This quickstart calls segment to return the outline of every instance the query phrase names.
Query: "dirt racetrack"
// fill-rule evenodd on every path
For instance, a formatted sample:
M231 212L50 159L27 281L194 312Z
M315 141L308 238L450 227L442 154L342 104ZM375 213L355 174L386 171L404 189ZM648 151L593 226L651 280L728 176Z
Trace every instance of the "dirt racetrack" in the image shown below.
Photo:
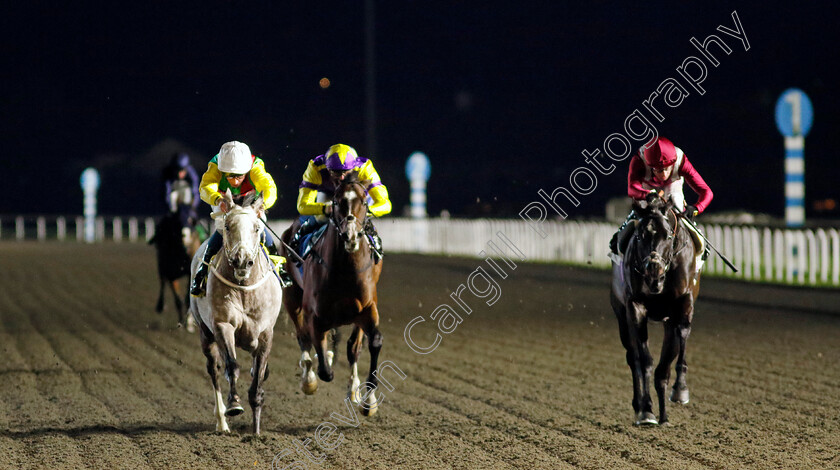
M427 318L484 261L388 254L379 289L384 345L381 358L398 366L407 377L387 376L392 386L376 417L359 419L360 425L338 424L343 438L332 451L314 445L316 428L334 414L349 415L343 401L348 374L342 344L334 383L323 383L315 397L298 392L298 350L288 323L278 321L267 386L261 438L250 435L250 410L232 421L232 435L215 434L212 414L213 396L197 337L176 328L171 296L163 315L153 313L157 290L153 249L143 244L0 243L0 346L3 352L0 373L0 468L162 468L270 468L276 455L287 450L288 456L275 460L275 468L420 469L446 468L649 469L815 469L840 468L840 314L840 292L764 286L704 279L688 351L690 404L669 406L672 427L633 427L631 379L607 297L609 277L605 271L522 263L506 280L499 280L501 298L491 307L467 292L462 297L474 311L428 355L413 353L402 337L409 320L421 315ZM433 320L414 327L415 342L429 344L433 338ZM240 350L240 394L247 395L249 359ZM652 325L652 350L658 358L661 325ZM308 440L315 464L295 448L295 442ZM367 373L368 354L363 351L360 372Z

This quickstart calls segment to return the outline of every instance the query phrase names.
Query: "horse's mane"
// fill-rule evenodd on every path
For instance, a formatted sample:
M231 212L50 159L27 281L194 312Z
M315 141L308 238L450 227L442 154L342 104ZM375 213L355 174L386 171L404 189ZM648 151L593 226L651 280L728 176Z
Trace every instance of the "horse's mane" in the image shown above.
M656 198L648 203L642 202L633 204L634 211L642 218L646 218L652 216L662 216L667 217L669 211L674 209L675 205L670 199L666 201L660 198Z
M344 185L360 183L363 182L359 179L359 175L357 170L351 170L344 178L342 182L337 186L342 186Z
M351 170L344 178L336 187L336 194L340 193L339 189L344 187L357 184L361 186L364 193L367 193L367 188L369 184L369 180L364 180L360 179L359 175L357 170Z

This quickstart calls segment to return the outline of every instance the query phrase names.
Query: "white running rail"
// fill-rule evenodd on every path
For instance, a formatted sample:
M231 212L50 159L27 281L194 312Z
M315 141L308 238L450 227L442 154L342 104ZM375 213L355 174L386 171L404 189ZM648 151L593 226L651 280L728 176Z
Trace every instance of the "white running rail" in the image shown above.
M552 221L540 224L540 229L547 235L543 239L527 222L520 220L482 219L467 220L434 218L417 220L402 218L386 217L375 222L382 239L385 253L414 253L485 257L488 242L500 243L497 235L500 231L531 261L563 262L609 268L608 243L617 226L602 222ZM840 233L836 228L794 229L700 224L702 229L716 247L739 268L739 273L733 274L713 252L703 269L705 273L740 278L745 280L804 285L840 286ZM83 217L7 216L0 217L0 240L36 240L83 241ZM95 226L96 242L146 242L154 235L154 218L122 217L97 217ZM273 220L268 223L278 234L290 225L289 220Z

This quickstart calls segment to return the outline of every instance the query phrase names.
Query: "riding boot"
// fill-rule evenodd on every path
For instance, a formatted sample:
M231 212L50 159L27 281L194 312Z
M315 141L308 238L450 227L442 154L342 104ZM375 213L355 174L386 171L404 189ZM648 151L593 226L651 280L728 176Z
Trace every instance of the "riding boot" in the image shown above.
M319 225L314 216L308 216L303 219L297 231L289 243L290 248L300 253L300 244L302 239L307 235L313 232Z
M373 258L375 263L378 263L383 257L382 241L370 219L367 219L365 223L364 230L366 234L371 242L371 249Z
M206 282L209 269L209 263L214 255L221 249L223 243L223 239L221 235L218 231L214 231L210 237L205 248L201 263L200 263L190 286L190 294L197 297L203 297L206 293Z
M287 287L291 286L293 282L291 277L286 268L286 259L284 258L277 264L277 274L282 287ZM279 250L274 239L266 227L264 231L264 243L269 255L275 256L279 256Z
M631 212L618 230L611 239L609 246L612 253L621 254L626 247L630 237L634 230L636 225L635 222L637 219L635 212L631 210Z
M279 256L279 251L276 245L276 243L270 232L269 232L267 226L263 232L263 244L267 250L269 255Z

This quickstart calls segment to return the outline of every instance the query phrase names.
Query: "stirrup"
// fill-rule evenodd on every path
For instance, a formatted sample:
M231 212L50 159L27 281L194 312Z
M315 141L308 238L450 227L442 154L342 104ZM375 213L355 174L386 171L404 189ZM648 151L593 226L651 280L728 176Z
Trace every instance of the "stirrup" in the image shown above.
M283 288L289 287L293 285L293 281L292 278L285 268L281 268L278 273L278 277L280 281L282 289Z
M190 286L190 295L196 297L204 297L206 294L206 290L207 280L209 272L209 266L203 265L203 261L202 264L197 271L195 276L192 280Z

